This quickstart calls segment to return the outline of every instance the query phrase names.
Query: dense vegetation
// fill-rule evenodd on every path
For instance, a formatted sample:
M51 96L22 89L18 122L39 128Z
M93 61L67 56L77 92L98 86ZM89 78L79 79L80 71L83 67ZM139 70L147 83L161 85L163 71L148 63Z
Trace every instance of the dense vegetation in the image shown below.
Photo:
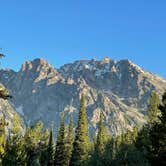
M0 165L5 166L147 166L151 165L154 166L158 165L162 166L166 165L166 93L163 94L161 103L156 93L152 93L149 103L147 114L147 123L140 130L136 127L119 136L115 137L108 134L107 130L104 126L104 117L101 111L98 126L98 133L94 134L94 138L90 141L88 130L88 124L85 105L85 98L83 94L80 103L80 110L76 130L73 129L73 121L71 116L68 126L64 124L64 114L62 114L56 141L54 141L53 124L48 131L48 129L44 129L42 122L38 122L37 124L27 127L24 132L19 124L20 118L16 113L13 118L13 126L9 133L5 130L7 125L5 117L1 117L0 122Z

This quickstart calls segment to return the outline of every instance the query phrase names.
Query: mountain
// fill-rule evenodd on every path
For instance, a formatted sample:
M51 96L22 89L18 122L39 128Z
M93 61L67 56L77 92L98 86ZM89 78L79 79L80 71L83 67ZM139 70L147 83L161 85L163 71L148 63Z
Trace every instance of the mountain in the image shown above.
M57 128L58 126L61 112L65 112L66 115L73 115L75 124L76 124L79 107L79 100L81 93L84 93L86 97L87 112L91 131L95 131L97 122L99 121L99 114L101 110L104 114L105 124L111 133L116 135L126 131L126 129L131 129L136 125L140 126L146 122L146 111L149 97L152 91L156 91L161 94L166 86L166 80L157 75L144 70L130 61L128 60L115 61L107 57L101 60L95 60L97 59L76 61L73 63L67 64L57 69L52 66L44 59L36 59L32 61L28 61L23 64L20 70L16 72L10 69L6 70L0 70L0 81L9 89L11 89L14 97L11 101L16 110L24 119L27 124L42 120L47 128L48 128L53 120ZM69 116L66 116L66 121L68 121Z
M13 121L13 117L16 113L17 115L17 113L14 107L10 101L9 100L5 100L1 98L0 99L0 119L5 118L5 122L6 121L8 125L6 126L6 130L9 131L12 127ZM22 120L21 122L21 118L19 122L18 122L20 126L22 129L23 131L24 126ZM0 83L0 90L4 90L5 89L4 85Z

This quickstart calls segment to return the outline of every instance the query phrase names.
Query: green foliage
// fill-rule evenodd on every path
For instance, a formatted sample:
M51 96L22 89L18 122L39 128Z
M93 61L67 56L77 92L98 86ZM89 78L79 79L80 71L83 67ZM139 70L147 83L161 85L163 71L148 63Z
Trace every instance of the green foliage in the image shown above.
M116 155L114 162L115 165L119 165L138 166L144 165L143 166L149 165L148 164L143 154L135 145L136 140L138 135L138 130L136 127L132 129L134 130L132 131L128 130L125 134L122 135L122 139L120 144L119 145L117 150Z
M54 164L54 147L53 134L53 130L51 130L49 135L49 139L47 151L47 155L48 157L47 162L47 166L53 166Z
M160 106L160 102L159 98L156 93L152 93L151 97L150 98L148 109L148 114L147 112L148 118L148 123L139 131L137 139L135 144L138 150L141 151L144 158L146 157L151 164L152 165L162 165L166 164L165 158L166 158L165 153L166 155L166 130L165 123L166 119L164 115L165 115L163 110L165 110L166 109L164 104L166 93L164 93L162 101L162 103Z
M88 125L86 112L85 105L85 99L84 95L81 96L80 107L79 116L78 120L78 124L76 130L76 134L74 142L73 147L72 155L70 163L71 166L83 166L87 165L87 162L89 158L89 150L90 144L88 130Z
M111 165L112 166L113 164L114 158L115 160L115 154L114 156L115 153L114 140L115 139L111 138L106 142L105 149L103 156L104 160L102 165L104 166L108 166Z
M49 135L47 130L43 131L43 126L42 122L38 122L37 124L32 126L28 128L27 129L24 138L23 138L25 150L26 150L26 161L28 166L37 165L41 164L40 163L40 156L43 151L44 149L45 151L45 145L48 141L48 137Z
M71 116L70 119L70 120L67 134L65 146L67 147L65 147L66 149L66 162L67 164L65 165L69 166L70 162L70 160L72 153L73 148L74 136L74 129L72 128L74 128L73 124L73 120Z
M8 165L19 166L23 166L25 165L26 153L24 149L24 144L22 140L22 135L23 133L21 131L22 129L20 125L21 124L20 119L18 115L19 114L14 114L13 121L13 126L8 137L5 149L5 154L3 160L3 165Z
M147 113L148 118L147 121L149 126L150 124L150 126L155 122L158 120L159 111L158 107L160 103L160 100L158 96L155 92L153 92L150 97L149 102Z
M97 139L95 141L94 148L94 152L92 156L92 164L98 166L102 166L105 162L105 158L104 154L106 147L105 147L106 145L107 139L108 141L107 134L106 130L103 124L103 115L101 111L100 116L100 118L98 126L98 130Z
M6 137L6 132L5 128L8 124L6 122L4 117L2 116L0 119L0 164L1 164L3 156L4 156L5 151Z
M143 126L142 128L138 133L138 135L136 139L135 145L137 149L139 149L145 156L147 154L147 150L148 150L150 146L149 131L149 126L147 125Z
M65 143L65 131L64 118L64 114L62 114L61 118L60 127L58 132L56 144L55 155L55 160L54 165L59 166L64 166L68 165L66 163L66 158Z
M95 148L96 153L100 156L101 155L104 153L105 148L105 144L107 140L106 130L103 124L103 116L101 111L100 115L100 119L98 129L97 142Z
M159 107L160 112L161 110L161 114L159 118L160 120L153 124L153 125L150 130L149 135L150 142L151 148L148 149L148 153L147 157L152 166L154 165L158 165L162 166L166 165L166 91L163 95L162 99L162 103Z

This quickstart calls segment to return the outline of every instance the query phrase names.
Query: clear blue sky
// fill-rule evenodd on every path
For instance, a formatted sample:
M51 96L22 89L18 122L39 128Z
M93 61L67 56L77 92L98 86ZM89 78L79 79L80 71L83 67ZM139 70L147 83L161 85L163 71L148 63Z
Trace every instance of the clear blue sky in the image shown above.
M65 63L71 62L77 59L88 59L95 58L100 59L105 56L108 56L113 59L129 59L146 69L150 71L161 75L166 78L166 0L140 0L136 1L132 0L53 0L5 0L0 2L0 47L4 47L4 52L8 56L1 62L3 67L9 67L18 70L21 64L26 60L31 60L35 58L41 57L46 59L57 68Z

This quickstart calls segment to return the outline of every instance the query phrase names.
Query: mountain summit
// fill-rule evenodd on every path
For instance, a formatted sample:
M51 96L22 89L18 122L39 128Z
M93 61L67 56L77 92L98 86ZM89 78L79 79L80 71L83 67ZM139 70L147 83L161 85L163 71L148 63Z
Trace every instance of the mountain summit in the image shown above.
M130 129L136 125L140 126L145 123L147 106L149 97L152 91L156 91L162 94L166 85L166 80L157 75L144 70L130 61L128 60L115 61L107 57L101 60L84 60L76 61L70 64L66 64L58 69L56 69L43 59L36 59L32 61L28 61L24 63L19 71L15 72L11 70L1 70L0 73L1 77L0 80L7 88L12 90L14 98L11 102L17 111L25 119L26 123L33 123L41 119L48 128L53 120L56 125L59 124L60 115L62 111L67 115L71 114L74 118L75 123L77 121L76 117L77 117L79 106L79 99L81 94L84 92L86 99L87 112L91 131L96 131L96 125L99 120L99 114L101 110L103 112L105 124L111 133L117 135L127 130L125 129Z

